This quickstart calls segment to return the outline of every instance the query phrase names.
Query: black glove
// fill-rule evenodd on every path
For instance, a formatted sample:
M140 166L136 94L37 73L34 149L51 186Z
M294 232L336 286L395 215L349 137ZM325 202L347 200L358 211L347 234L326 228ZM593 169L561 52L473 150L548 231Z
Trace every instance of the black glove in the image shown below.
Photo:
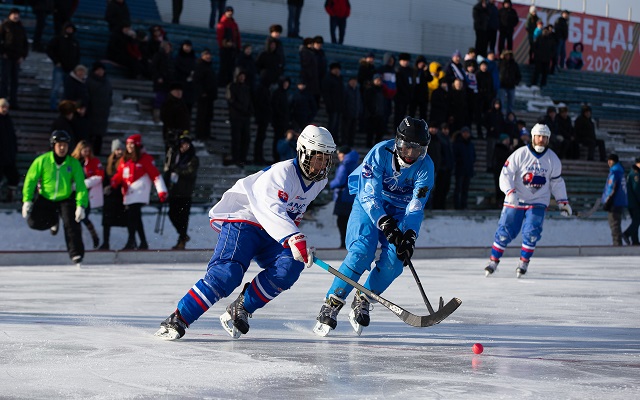
M385 215L378 221L379 228L383 233L387 239L390 244L398 245L402 239L403 233L398 229L396 221L390 215Z
M417 238L415 231L408 229L404 234L399 245L396 246L396 252L398 259L403 261L411 259L414 251L416 238Z

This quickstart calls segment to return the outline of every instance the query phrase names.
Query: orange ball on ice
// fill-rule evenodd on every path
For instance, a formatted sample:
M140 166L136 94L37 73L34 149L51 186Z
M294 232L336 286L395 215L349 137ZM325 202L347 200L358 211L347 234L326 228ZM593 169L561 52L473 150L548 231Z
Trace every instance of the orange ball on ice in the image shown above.
M481 354L483 351L483 345L479 343L475 343L472 347L472 351L476 354Z

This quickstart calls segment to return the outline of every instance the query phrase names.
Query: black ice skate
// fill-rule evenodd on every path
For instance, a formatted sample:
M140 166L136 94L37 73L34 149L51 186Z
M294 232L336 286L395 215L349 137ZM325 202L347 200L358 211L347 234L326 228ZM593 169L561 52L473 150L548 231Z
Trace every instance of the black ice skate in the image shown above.
M242 291L236 300L227 306L225 313L220 316L220 321L223 328L232 338L237 339L243 334L247 334L249 328L248 318L252 317L244 308L244 294L250 283L246 283Z
M528 268L529 262L530 261L525 261L521 259L520 259L518 263L518 265L516 269L516 277L519 278L524 275L526 274Z
M184 336L185 330L188 326L181 316L179 311L177 309L170 316L161 323L160 328L154 335L165 340L175 340L180 338Z
M317 322L313 329L314 333L320 336L327 336L331 330L335 329L337 325L337 316L339 312L344 305L345 301L336 296L331 294L322 307L318 316L317 317Z
M369 326L370 321L370 317L369 313L370 309L370 302L367 296L359 291L357 291L352 302L351 307L352 308L349 314L349 320L355 332L359 335L361 334L363 327Z
M497 270L499 262L499 260L490 259L489 263L488 264L485 268L485 277L489 277L491 275Z

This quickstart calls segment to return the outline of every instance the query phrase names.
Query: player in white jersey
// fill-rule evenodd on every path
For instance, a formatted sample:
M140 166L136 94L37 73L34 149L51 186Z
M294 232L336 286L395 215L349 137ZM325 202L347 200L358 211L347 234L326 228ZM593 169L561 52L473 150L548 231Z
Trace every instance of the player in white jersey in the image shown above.
M232 337L237 338L249 331L248 317L295 283L303 269L312 265L315 249L308 245L305 235L300 232L298 225L308 206L325 187L336 145L327 129L310 125L303 130L297 142L297 158L280 162L236 182L209 212L211 225L219 234L218 242L205 274L180 300L175 311L162 324L156 335L169 340L177 339L185 335L185 330L217 301L230 295L241 283L251 261L255 261L263 270L245 285L239 297L226 308L226 312L220 318L223 327Z
M366 269L371 271L363 286L379 295L402 273L405 261L411 258L424 215L423 211L434 183L434 168L432 160L426 153L431 138L425 121L406 116L397 128L396 138L376 144L365 157L362 164L349 175L348 182L349 192L356 195L347 226L346 243L348 253L338 271L357 282ZM319 314L313 332L325 337L337 324L337 315L353 287L340 279L335 278ZM349 319L355 331L360 334L363 327L368 326L370 321L369 310L370 301L365 294L358 291L352 303ZM374 268L371 267L379 243L381 247L381 253Z
M537 243L541 238L543 223L546 210L549 204L552 193L563 216L569 217L572 213L567 197L565 183L561 176L562 168L560 160L552 150L548 148L550 133L549 128L543 124L537 124L531 130L532 140L530 144L520 148L510 155L503 167L499 180L499 186L506 196L492 247L490 260L485 269L485 275L488 276L494 273L508 244L521 232L522 236L522 243L520 259L516 268L516 274L518 278L526 273Z

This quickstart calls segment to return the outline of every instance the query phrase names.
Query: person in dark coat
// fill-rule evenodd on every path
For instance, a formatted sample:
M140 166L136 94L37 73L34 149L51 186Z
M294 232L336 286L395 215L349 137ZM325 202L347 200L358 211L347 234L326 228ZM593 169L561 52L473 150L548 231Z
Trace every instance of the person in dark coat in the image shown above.
M6 98L14 109L19 109L17 92L18 94L20 64L25 60L28 54L28 39L26 31L20 19L20 11L16 8L11 8L7 19L3 21L0 27L0 98Z
M124 0L109 0L106 7L104 17L105 21L107 21L109 29L112 32L117 31L121 22L124 21L130 21L131 19L130 12L128 6Z
M431 96L430 123L435 126L439 126L444 123L448 123L449 107L449 100L448 85L445 80L440 80L439 87L434 90Z
M493 78L488 66L487 60L483 60L479 65L479 68L476 72L476 78L478 90L477 97L477 104L479 116L479 120L486 126L486 119L488 113L492 107L492 100L496 98L497 94L494 90Z
M80 143L82 141L88 143L88 138L93 135L93 129L88 118L86 114L87 108L85 104L80 101L75 102L75 109L73 118L70 121L74 135L77 139L77 143Z
M591 117L592 117L592 111L590 106L584 105L582 108L581 114L575 119L574 126L574 130L578 143L587 147L588 151L587 160L591 161L594 160L595 148L598 147L600 160L601 162L606 160L605 144L603 140L597 138L595 124Z
M514 111L515 99L515 87L521 82L521 75L519 67L513 57L513 52L510 50L504 50L501 56L501 61L499 65L500 97L505 112L508 113Z
M165 145L165 149L167 150L174 144L179 137L189 132L191 119L188 109L182 98L182 85L178 82L172 82L169 87L169 92L167 97L160 110L160 117L163 124L163 138Z
M315 36L313 39L312 49L316 58L317 62L318 83L321 84L328 71L328 63L326 55L323 49L324 41L322 36ZM319 99L320 93L318 93L317 102Z
M363 108L363 103L356 75L349 78L349 79L344 92L344 107L342 115L340 139L339 143L352 147L354 146L355 136L358 129L358 122L362 114Z
M502 133L495 144L492 154L491 161L491 172L493 176L494 184L496 207L501 209L503 205L505 196L499 186L499 178L503 167L510 154L513 152L513 148L510 137L506 133Z
M579 159L580 154L579 145L574 130L572 121L569 115L568 107L564 104L560 104L558 107L558 113L555 118L555 120L558 130L558 136L563 138L562 143L562 151L561 158L572 159Z
M271 96L271 122L274 133L274 137L272 145L272 154L274 162L281 161L278 150L278 145L279 141L285 139L286 130L290 128L291 123L290 100L288 91L291 83L289 77L281 77L278 81L278 86Z
M233 82L228 85L226 92L226 99L228 103L230 126L231 124L231 151L232 161L238 166L242 167L245 165L249 148L251 136L250 127L251 118L254 112L251 96L251 90L246 80L246 75L244 71L238 68L235 72L235 77Z
M308 93L309 93L314 97L320 94L320 85L318 67L318 60L313 50L313 38L305 38L299 51L300 67L300 80L305 86ZM304 128L303 125L300 129Z
M89 139L92 144L93 152L98 157L101 153L103 138L107 133L110 110L113 104L113 89L110 81L106 75L105 65L98 61L93 63L91 72L87 80L87 86L89 97L89 102L87 110L87 116L92 127L91 135Z
M499 20L500 24L499 33L498 54L502 54L503 50L513 50L513 35L515 28L519 22L519 18L516 11L513 9L511 0L506 0L502 3L502 7L499 11Z
M111 61L124 67L127 71L128 78L136 79L141 76L143 69L141 52L136 42L136 32L132 29L129 21L122 21L120 24L120 29L115 29L111 34L108 42L106 58Z
M199 140L206 140L210 138L211 128L211 124L213 117L213 113L214 103L218 96L217 78L213 68L212 55L209 49L204 49L201 53L200 59L196 63L193 79L193 83L195 90L196 106L196 117L195 126L196 138Z
M194 191L199 164L199 160L195 153L195 149L189 136L184 135L179 138L177 142L169 151L167 155L168 162L165 166L165 180L169 185L169 208L168 215L171 222L179 235L177 243L172 249L175 250L184 250L186 244L190 239L187 233L193 193Z
M32 50L36 52L45 52L45 47L42 43L42 35L45 28L48 15L53 14L53 2L50 0L29 0L28 2L36 18L36 23L32 40Z
M560 158L562 158L562 147L563 138L559 134L558 130L558 126L556 117L557 115L557 111L555 106L548 106L545 115L542 119L542 123L548 127L551 133L548 147L552 149L558 156Z
M477 4L472 8L473 25L475 33L475 48L480 56L486 57L488 44L489 44L489 25L490 13L488 5L489 0L478 0Z
M86 106L89 102L89 95L86 83L88 72L87 68L83 65L79 64L65 77L64 84L64 89L63 100L71 100L76 102L80 102Z
M563 10L561 15L556 21L554 25L554 32L556 37L557 43L557 49L556 53L558 58L557 64L561 69L565 68L566 52L566 43L568 39L569 32L569 28L568 23L570 12L567 10Z
M434 209L446 209L446 200L450 190L452 173L453 173L455 165L454 161L453 146L451 139L449 127L448 123L442 123L439 128L437 134L440 144L440 162L437 170L436 171L436 179L435 183L432 207Z
M120 139L114 139L111 144L111 154L108 156L105 168L105 176L103 180L104 204L102 211L103 238L103 242L99 250L110 250L110 235L111 227L117 226L124 227L128 226L125 209L123 202L123 195L121 190L112 190L110 185L111 177L117 172L117 165L124 154L125 146Z
M453 84L452 89L448 94L449 105L448 103L450 129L454 132L469 124L469 113L468 96L462 80L456 79Z
M489 16L487 33L488 39L489 52L495 52L496 49L497 35L500 25L499 10L495 4L495 0L488 0L487 5L489 12ZM480 55L485 56L484 53Z
M240 68L245 72L246 82L250 89L253 94L254 89L255 90L257 82L257 69L255 60L253 54L253 48L251 44L246 44L242 46L242 51L236 56L235 63L235 68Z
M382 84L382 77L378 74L374 74L372 84L365 90L363 99L365 127L366 127L366 145L370 148L376 143L380 142L386 133L385 114L385 101Z
M359 161L359 155L357 151L353 150L348 146L340 146L337 151L337 156L340 163L337 167L334 178L329 183L329 187L333 192L334 209L333 214L337 216L337 224L340 234L340 249L346 249L346 243L345 243L347 224L355 198L355 194L350 194L348 186L348 176L357 168Z
M297 87L297 91L294 92L291 103L291 117L295 130L296 128L299 132L313 121L317 112L316 100L308 90L303 82L298 82Z
M187 107L190 115L192 111L195 100L195 89L193 81L193 76L195 71L196 61L196 55L193 49L192 41L188 40L184 40L174 60L174 81L181 83L183 91L182 99Z
M460 131L454 134L453 145L453 149L455 164L455 177L454 200L454 206L456 210L463 210L468 209L468 195L471 178L475 175L474 168L476 157L475 147L471 139L471 133L469 127L464 126Z
M50 100L50 106L51 110L57 109L60 93L63 88L65 77L72 72L75 67L80 63L81 50L80 45L75 36L76 28L71 22L64 24L62 31L51 39L47 46L47 54L53 64Z
M398 126L402 120L408 113L410 104L412 103L415 89L415 70L410 63L412 57L407 53L400 53L398 59L398 66L396 70L396 88L397 90L394 99L394 115L393 126Z
M275 84L276 84L278 79L281 74L281 62L280 57L277 52L279 42L270 37L267 40L265 50L258 55L255 65L259 78L259 83L267 87L270 87Z
M154 122L159 123L160 119L160 109L165 101L169 91L169 87L175 73L175 64L172 55L172 44L169 42L163 42L159 51L154 56L151 63L151 78L153 83L154 99L152 105Z
M376 68L374 63L375 57L373 53L367 53L364 57L359 60L357 76L357 80L360 87L361 93L364 93L364 90L372 84L373 76L376 72Z
M51 123L50 131L53 132L57 130L66 131L70 135L71 139L69 146L74 148L81 139L73 130L73 126L71 122L75 116L76 106L76 102L69 100L63 100L59 102L58 109L59 114L55 120Z
M284 47L280 38L283 30L282 26L278 24L274 24L269 27L269 35L265 42L265 50L271 49L270 43L275 41L275 53L278 59L278 72L276 78L272 83L273 84L277 83L277 78L284 74L286 62Z
M163 42L169 41L168 36L162 26L158 25L152 25L149 29L149 39L146 48L147 53L144 57L151 62L156 54L161 48Z
M487 143L486 147L487 151L486 158L487 165L486 163L487 172L492 171L493 161L493 152L496 145L499 141L500 134L505 133L505 122L502 110L501 100L497 99L493 99L492 106L486 116L487 138Z
M270 122L271 122L271 94L269 86L260 82L257 87L252 97L253 101L254 115L257 128L256 134L254 142L253 163L255 165L266 165L270 164L264 159L264 142L266 138L266 132Z
M639 246L640 242L638 234L638 230L640 226L640 157L635 157L634 164L632 165L626 180L627 190L627 206L631 219L631 223L622 233L622 240L628 245Z
M220 19L216 26L216 35L219 51L219 65L218 82L220 86L224 87L233 82L234 70L236 63L236 58L238 54L242 49L241 37L238 26L233 17L234 11L233 7L227 6L224 14Z
M428 84L434 79L430 72L425 57L421 55L417 57L414 68L415 74L414 92L409 107L409 115L415 117L419 109L418 117L423 120L427 121L427 113L429 98Z
M13 122L9 114L9 103L6 99L2 98L0 100L0 180L6 177L8 189L7 197L2 201L7 202L11 202L14 200L18 183L20 178L17 167L16 161L17 151L17 139Z
M504 122L502 133L507 133L510 137L512 139L512 143L516 144L520 136L520 133L517 124L517 117L513 111L508 113L507 112Z
M322 94L328 118L328 123L327 128L333 137L334 141L338 144L340 136L340 125L341 117L344 107L344 86L341 75L341 66L338 62L330 64L330 73L326 76L322 82Z
M553 33L548 27L543 30L541 35L537 38L534 44L534 62L535 66L530 85L537 85L539 76L541 76L540 87L544 87L547 82L547 77L550 67L550 63L556 51L556 45Z

